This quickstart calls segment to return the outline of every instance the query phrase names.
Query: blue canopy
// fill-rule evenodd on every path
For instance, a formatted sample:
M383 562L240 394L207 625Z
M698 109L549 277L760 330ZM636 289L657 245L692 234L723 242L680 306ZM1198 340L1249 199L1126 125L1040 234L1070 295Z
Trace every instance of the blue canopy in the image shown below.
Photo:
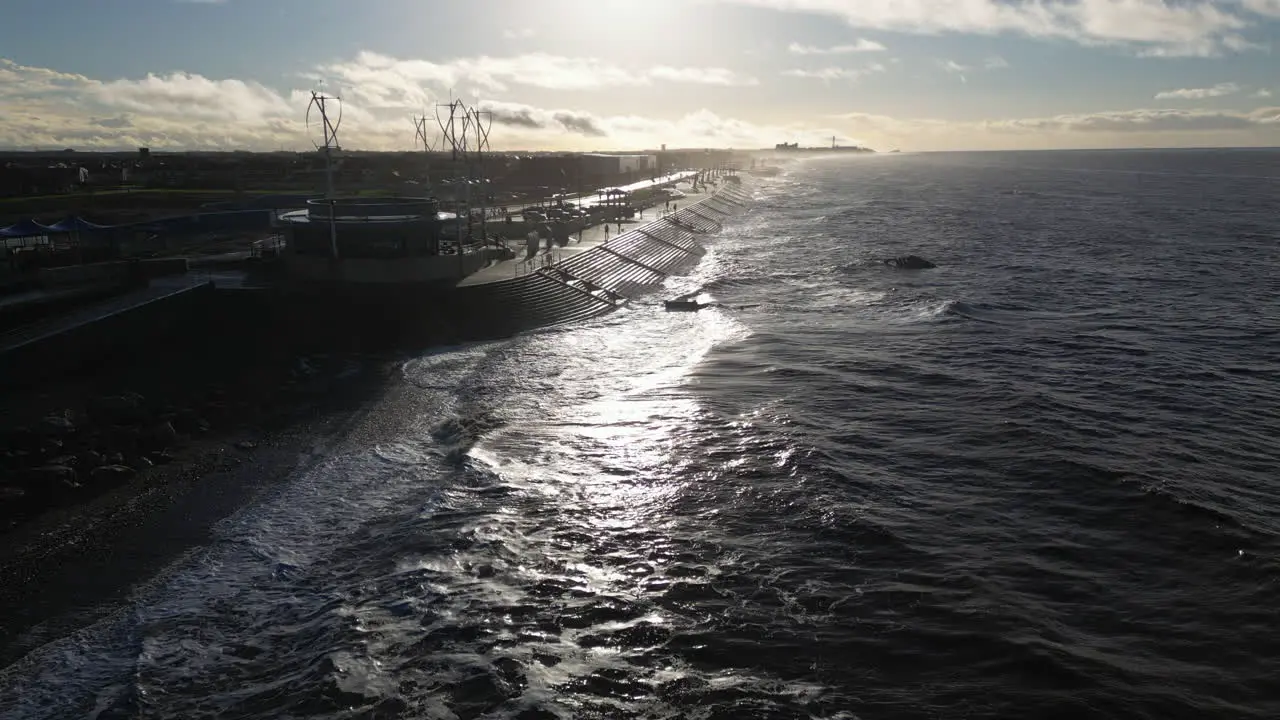
M18 238L43 236L49 234L50 228L40 224L33 220L28 219L0 229L0 237Z
M77 216L70 216L49 226L47 230L60 233L83 232L106 230L111 228L91 222Z

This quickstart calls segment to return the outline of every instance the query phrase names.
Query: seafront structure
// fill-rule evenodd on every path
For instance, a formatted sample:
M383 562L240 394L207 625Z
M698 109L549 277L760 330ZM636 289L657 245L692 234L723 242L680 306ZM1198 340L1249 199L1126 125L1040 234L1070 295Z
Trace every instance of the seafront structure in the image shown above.
M0 363L19 374L19 366L44 370L94 356L96 346L145 343L194 312L251 327L274 326L318 346L366 337L377 343L422 344L466 338L498 337L541 325L558 323L608 312L694 262L705 252L698 240L747 203L733 166L674 172L617 187L557 194L539 206L494 204L486 176L487 126L476 112L456 100L447 105L439 146L449 149L449 157L422 196L339 194L336 169L343 157L338 140L338 121L328 117L339 101L316 94L310 108L318 153L327 163L325 196L298 199L299 210L255 211L271 217L278 237L250 252L228 254L231 265L202 260L199 268L189 270L187 257L163 258L66 269L66 275L125 273L105 301L81 303L72 314L47 316L0 336ZM103 236L138 232L136 225L121 229L68 223L59 229ZM7 229L14 235L52 229L28 224ZM635 228L634 217L646 210L661 216ZM626 157L605 163L640 162ZM670 192L681 184L689 194Z

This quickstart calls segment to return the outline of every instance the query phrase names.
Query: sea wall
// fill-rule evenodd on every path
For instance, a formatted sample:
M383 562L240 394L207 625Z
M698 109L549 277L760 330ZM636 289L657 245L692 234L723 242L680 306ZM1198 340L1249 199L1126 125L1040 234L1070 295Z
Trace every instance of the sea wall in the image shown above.
M171 343L179 340L177 331L193 329L201 324L196 320L208 312L213 294L212 282L178 289L171 293L158 296L145 303L125 305L119 312L103 312L77 319L74 315L58 326L22 328L0 336L0 388L26 387L56 381L64 375L90 373L117 362L145 363L155 343Z
M713 196L641 226L631 228L602 244L535 272L507 280L459 288L448 313L454 337L473 339L508 335L537 327L571 322L612 312L633 297L658 287L667 276L688 270L707 252L699 238L720 231L723 221L746 207L750 197L738 185L728 184Z

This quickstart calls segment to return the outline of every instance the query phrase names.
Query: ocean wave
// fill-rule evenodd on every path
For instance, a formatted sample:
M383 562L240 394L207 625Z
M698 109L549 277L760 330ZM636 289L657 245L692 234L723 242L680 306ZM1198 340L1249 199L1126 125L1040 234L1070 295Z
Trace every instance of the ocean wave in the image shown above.
M1248 217L1275 201L1237 178L1192 185L1181 154L1164 154L1165 174L1091 173L1085 185L1072 165L1115 162L1108 154L897 156L891 173L878 161L803 163L756 189L758 211L729 223L690 276L667 279L667 292L709 292L722 307L688 315L639 310L500 342L448 348L401 363L402 383L345 437L328 443L271 497L219 526L214 541L87 634L55 641L0 674L1 697L24 719L101 713L105 717L677 717L695 707L709 717L915 717L924 712L992 717L1076 716L1272 718L1270 664L1280 541L1274 473L1280 352L1267 319L1279 313L1268 268L1233 263L1225 279L1196 272L1205 247L1230 244L1230 210ZM875 259L905 251L946 260L936 273L888 273ZM1215 214L1183 214L1187 194ZM1231 155L1214 176L1232 176Z

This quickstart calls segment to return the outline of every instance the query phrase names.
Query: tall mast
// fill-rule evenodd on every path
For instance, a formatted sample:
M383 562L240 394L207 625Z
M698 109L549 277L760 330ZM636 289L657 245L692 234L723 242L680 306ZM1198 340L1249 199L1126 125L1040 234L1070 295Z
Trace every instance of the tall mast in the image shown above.
M326 199L329 205L329 221L332 258L338 258L338 252L335 211L336 207L332 151L340 151L337 132L341 122L342 112L341 98L334 96L327 96L312 90L310 103L308 107L306 121L309 129L312 125L312 110L318 111L318 122L321 132L321 142L313 141L318 150L322 150L325 163L326 185ZM337 108L337 119L331 119L329 115L329 103L335 104Z

